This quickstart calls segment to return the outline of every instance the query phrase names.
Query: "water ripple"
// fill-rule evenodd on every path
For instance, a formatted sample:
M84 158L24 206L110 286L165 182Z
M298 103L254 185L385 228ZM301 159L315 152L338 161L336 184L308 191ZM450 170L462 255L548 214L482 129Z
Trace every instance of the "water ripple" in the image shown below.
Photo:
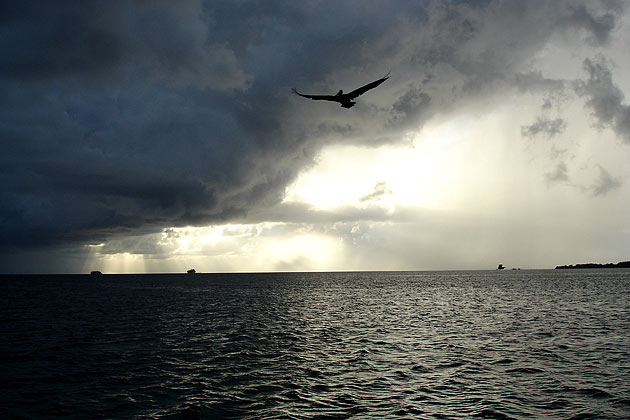
M630 271L619 270L562 272L523 270L511 273L500 272L247 274L179 276L46 276L3 277L5 305L2 309L3 404L0 413L3 418L59 417L64 418L244 419L379 418L399 419L472 418L509 419L536 418L630 418Z

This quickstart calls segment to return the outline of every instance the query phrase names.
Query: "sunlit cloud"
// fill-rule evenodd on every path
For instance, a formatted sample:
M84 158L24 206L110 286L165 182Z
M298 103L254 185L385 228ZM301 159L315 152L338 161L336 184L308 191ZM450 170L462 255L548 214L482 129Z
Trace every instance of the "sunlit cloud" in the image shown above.
M124 238L129 251L122 252L118 241L112 241L106 245L89 246L90 251L86 267L96 267L103 272L183 272L185 268L195 267L197 271L213 272L218 271L250 271L321 270L333 268L342 269L343 253L341 240L316 229L311 226L276 223L260 223L258 224L232 224L203 227L169 228L164 230L161 234L145 235L135 238L134 244L140 248L134 249L128 238ZM142 244L151 242L155 246L149 251Z

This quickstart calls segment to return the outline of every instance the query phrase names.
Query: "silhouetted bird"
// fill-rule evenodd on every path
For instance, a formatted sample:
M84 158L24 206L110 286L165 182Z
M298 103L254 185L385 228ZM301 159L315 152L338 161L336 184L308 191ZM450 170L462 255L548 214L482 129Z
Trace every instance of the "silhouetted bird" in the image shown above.
M336 95L308 95L300 93L294 88L291 90L296 94L300 96L314 100L324 100L338 102L345 108L350 108L356 104L356 102L351 101L371 89L375 88L389 78L390 71L384 77L375 81L371 82L348 93L344 93L341 89Z

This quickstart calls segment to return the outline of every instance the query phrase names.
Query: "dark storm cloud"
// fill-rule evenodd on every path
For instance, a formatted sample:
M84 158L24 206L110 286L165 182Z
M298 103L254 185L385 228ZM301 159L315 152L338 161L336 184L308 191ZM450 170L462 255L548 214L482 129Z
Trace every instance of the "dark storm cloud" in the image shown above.
M74 1L6 2L3 13L5 19L1 47L5 58L0 74L10 80L48 80L58 78L84 83L108 83L127 77L155 79L176 86L191 84L202 87L210 85L220 88L238 87L244 84L246 77L238 66L233 52L220 43L214 43L204 22L203 10L197 0L184 0L175 5L166 0L148 2L113 0L88 2Z
M585 59L583 65L585 70L588 75L588 79L583 81L577 81L574 85L576 92L587 99L586 104L601 126L612 128L619 137L626 143L630 143L630 106L623 103L625 97L623 93L613 81L613 75L609 64L602 56L595 59Z
M418 129L430 116L467 104L479 104L502 88L548 89L550 83L523 70L523 64L557 32L580 34L595 43L607 42L615 25L616 2L535 1L479 2L410 2L391 4L364 1L331 3L247 1L109 1L3 2L0 11L0 87L3 93L0 98L0 245L5 248L76 243L101 243L115 234L157 232L168 226L198 225L241 218L249 212L279 203L286 187L303 167L310 165L322 146L333 141L372 145L401 139L407 129ZM351 111L290 96L290 86L321 93L356 87L393 69L391 79L362 99ZM628 123L618 94L617 113L607 120L619 130ZM590 87L603 77L595 70L583 93L593 98L600 89Z

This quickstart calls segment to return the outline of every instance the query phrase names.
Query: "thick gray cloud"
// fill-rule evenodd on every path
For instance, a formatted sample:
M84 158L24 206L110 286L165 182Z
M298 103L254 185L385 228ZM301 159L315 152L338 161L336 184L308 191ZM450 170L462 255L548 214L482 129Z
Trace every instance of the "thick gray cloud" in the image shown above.
M431 97L419 87L411 85L406 92L395 101L392 106L392 115L390 118L390 124L397 126L401 126L417 125L427 119L430 114ZM431 80L426 78L426 81Z
M389 213L386 209L379 207L358 208L353 206L346 206L329 210L321 210L304 203L292 202L285 202L270 208L252 210L246 218L238 219L234 221L251 223L272 222L282 222L298 224L328 224L340 222L344 222L351 223L355 221L377 221L381 222L392 221L403 223L416 218L418 209L413 209L405 208L399 209L393 214Z
M368 201L377 200L387 195L391 194L391 191L388 186L386 182L379 182L374 185L373 191L361 197L360 197L359 201L364 202Z
M90 2L60 1L26 2L7 2L2 12L5 20L2 41L2 49L5 57L1 75L11 80L48 81L53 77L91 85L95 84L104 85L127 78L158 81L174 86L192 85L201 87L228 88L244 87L247 77L239 67L234 53L221 42L214 43L199 0L186 0L179 2L175 8L170 1L139 2L120 0Z
M598 165L599 170L599 174L597 178L591 188L592 194L595 196L602 196L607 194L611 191L620 188L622 184L621 180L618 178L613 176L606 170L601 166Z
M583 81L577 81L574 85L576 92L580 95L586 98L588 107L601 126L612 128L619 137L623 139L626 143L630 143L630 106L623 103L625 96L619 88L613 81L612 71L609 64L602 56L595 59L585 59L583 64L584 68L588 75L588 79Z
M609 40L611 31L615 28L615 17L614 12L619 12L621 9L621 5L614 2L610 2L606 5L609 6L609 11L599 15L595 15L590 11L588 9L586 4L577 4L573 5L571 15L569 19L575 24L580 25L589 32L589 40L594 43L598 44L607 42Z
M551 119L541 118L537 118L536 122L528 126L521 126L521 135L531 138L541 135L549 139L564 132L566 125L566 121L561 118Z
M571 180L568 175L568 171L567 166L565 162L559 162L552 171L545 173L545 178L548 184L555 183L567 183Z
M461 107L482 106L502 89L547 91L557 83L527 69L528 59L556 34L570 34L595 44L608 42L623 2L522 1L384 3L359 1L320 4L307 2L227 1L140 2L119 0L95 2L4 2L0 8L1 21L0 112L0 247L5 249L103 242L115 235L157 232L168 226L198 225L232 220L280 202L285 188L305 166L311 165L320 148L333 141L371 145L400 140L406 130L420 127L429 117ZM598 118L620 132L628 125L627 108L603 68L591 63L591 78L580 87ZM391 80L363 97L352 111L291 96L291 85L313 93L352 88L391 71ZM605 98L612 98L612 106L604 106Z

